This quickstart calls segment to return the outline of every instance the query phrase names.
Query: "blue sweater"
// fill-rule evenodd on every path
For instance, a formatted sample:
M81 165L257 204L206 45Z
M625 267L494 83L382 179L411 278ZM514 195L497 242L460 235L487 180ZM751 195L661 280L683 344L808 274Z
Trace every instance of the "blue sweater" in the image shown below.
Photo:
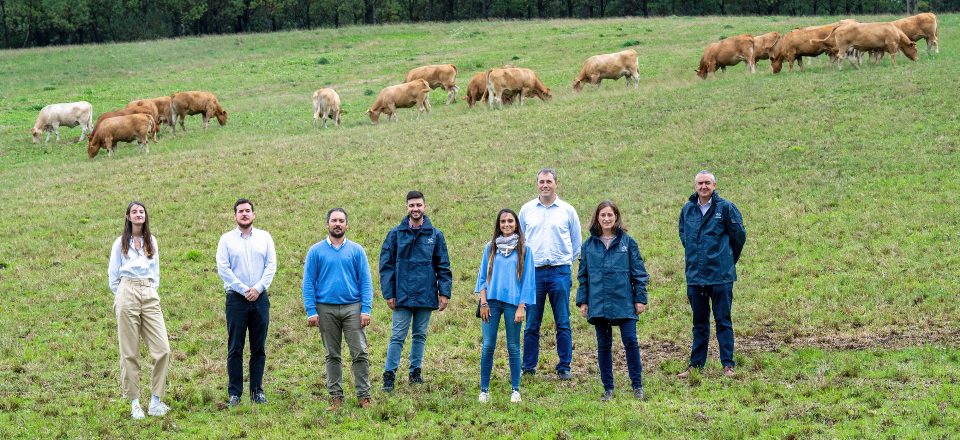
M312 245L306 257L302 290L305 310L308 317L317 315L317 304L353 304L361 301L361 314L371 314L373 292L369 264L364 249L358 244L347 239L339 249L333 247L327 239Z
M528 305L536 304L536 292L535 269L532 250L529 246L525 246L524 269L519 281L517 275L518 252L516 250L506 257L497 254L494 259L493 269L489 281L487 277L487 272L490 243L488 242L484 248L484 252L478 276L475 292L479 294L480 291L486 289L486 296L488 300L493 299L515 305L523 304Z

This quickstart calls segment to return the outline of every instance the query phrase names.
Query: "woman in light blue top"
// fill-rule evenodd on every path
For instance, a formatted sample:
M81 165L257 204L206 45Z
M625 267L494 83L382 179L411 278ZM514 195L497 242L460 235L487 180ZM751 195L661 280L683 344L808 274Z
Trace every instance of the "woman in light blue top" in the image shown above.
M170 349L164 320L157 291L159 284L159 259L156 239L151 234L146 208L142 203L133 201L127 207L122 235L113 243L108 270L109 286L114 294L114 310L117 320L120 357L121 382L126 398L131 400L131 418L144 419L144 412L139 402L140 338L144 339L153 362L151 386L152 396L148 411L150 416L163 416L171 409L161 401L166 385L166 378L170 357Z
M483 403L489 401L489 385L500 320L503 316L507 342L512 389L511 402L521 402L519 389L521 372L520 341L521 327L525 318L525 306L534 304L536 299L535 267L530 247L525 245L517 214L509 209L502 209L498 214L494 226L493 238L485 247L475 290L479 297L479 314L482 321L482 346L480 372L480 392L478 400Z

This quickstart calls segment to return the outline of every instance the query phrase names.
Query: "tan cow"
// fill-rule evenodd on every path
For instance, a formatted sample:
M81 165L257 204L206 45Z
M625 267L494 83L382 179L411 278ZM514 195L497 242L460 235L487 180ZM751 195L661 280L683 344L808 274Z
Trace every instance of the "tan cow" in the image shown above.
M116 117L137 114L142 114L149 115L155 122L158 118L158 113L155 105L151 103L145 103L145 105L128 107L123 109L103 113L98 117L91 135L92 136L96 133L100 126L101 122ZM153 131L154 140L156 141L156 126Z
M156 130L159 131L159 127L161 124L165 124L170 127L172 133L175 130L173 118L173 113L171 107L171 96L162 96L154 98L131 101L126 107L131 107L140 106L147 102L154 104L158 111L157 126Z
M925 38L927 45L927 54L929 55L931 48L939 54L938 37L938 26L936 14L931 13L923 13L901 19L891 22L896 26L911 40L915 42Z
M56 134L56 141L60 141L59 127L64 126L72 128L80 124L82 132L79 141L83 141L87 133L92 131L93 126L92 121L93 109L91 103L84 101L76 102L51 104L42 108L31 131L33 143L39 143L42 134L46 132L45 143L49 141L51 131Z
M714 73L719 69L726 73L726 67L735 65L742 61L747 63L748 69L751 73L755 73L756 69L754 41L752 36L747 34L731 37L709 44L705 49L700 62L699 67L696 71L698 76L702 79L706 79L709 73Z
M215 116L221 126L224 126L227 122L228 116L219 103L216 96L212 93L203 91L188 91L175 93L171 95L171 108L175 124L179 121L181 129L185 131L184 121L185 115L191 115L202 114L202 125L205 130L208 126L209 119Z
M448 99L446 105L455 102L456 94L459 89L456 84L457 67L452 64L444 64L442 65L428 65L412 69L407 74L404 82L410 82L416 79L423 79L427 81L431 89L442 88L448 93Z
M527 96L535 96L545 102L553 98L551 92L531 69L514 67L512 68L497 68L487 71L487 86L488 104L490 108L496 103L500 109L507 93L518 96L522 107Z
M783 36L774 46L771 56L771 64L773 73L780 73L784 61L788 62L789 70L792 71L794 61L798 62L799 68L803 70L804 66L802 57L815 57L830 52L825 43L812 43L811 40L826 38L837 27L845 24L856 23L856 20L844 20L826 25L814 26L794 29Z
M777 32L771 32L753 37L754 45L754 55L755 61L771 59L773 50L774 47L781 37L781 35Z
M425 112L429 113L431 109L429 101L427 98L431 90L432 90L426 80L421 79L417 79L412 81L397 85L389 86L381 90L372 106L368 109L367 113L371 120L372 124L377 124L381 113L388 115L388 120L397 120L396 109L417 106L418 110L417 120L419 120L421 114Z
M837 69L842 69L843 59L850 55L848 49L853 48L861 52L876 51L883 51L890 54L892 64L896 65L896 53L902 51L910 60L917 61L918 53L915 42L911 40L893 23L883 22L877 23L856 23L839 26L826 39L810 41L814 44L826 44L838 59ZM859 64L853 63L858 68Z
M98 153L101 148L108 149L108 155L112 156L118 142L131 142L136 141L142 153L149 153L149 134L154 131L155 121L150 115L142 114L133 114L108 118L98 124L95 131L91 136L88 143L88 155L92 160Z
M468 107L472 108L475 103L485 101L486 99L486 78L487 72L485 71L474 73L468 84L466 96L463 98L467 101Z
M318 120L322 120L322 127L326 128L328 118L332 118L337 126L340 126L341 104L340 97L334 89L330 88L323 88L316 90L312 97L313 105L313 122L314 128L318 128Z
M629 86L631 79L637 88L639 81L637 52L631 48L620 52L609 54L595 55L588 58L573 83L573 91L578 92L582 91L584 82L599 86L603 79L617 80L621 77L625 77L625 85Z

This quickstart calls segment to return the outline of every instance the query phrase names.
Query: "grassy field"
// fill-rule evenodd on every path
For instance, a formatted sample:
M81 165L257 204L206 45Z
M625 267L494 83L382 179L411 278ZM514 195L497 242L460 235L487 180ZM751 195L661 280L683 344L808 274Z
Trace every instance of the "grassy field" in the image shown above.
M959 271L957 210L960 79L959 15L940 15L940 55L838 71L819 58L807 70L772 74L765 60L753 76L737 65L722 78L700 81L694 74L703 46L720 37L832 22L839 17L686 18L480 22L363 27L0 52L0 292L0 438L253 437L463 438L468 437L576 438L956 438L960 424ZM616 356L618 397L602 406L593 329L574 316L574 381L561 383L550 374L556 360L551 319L546 319L541 374L522 383L524 403L510 406L505 346L498 349L490 406L477 404L480 327L473 315L472 285L497 209L519 206L535 196L534 175L543 165L559 168L559 196L576 206L585 225L598 201L610 198L619 204L651 272L650 307L638 323L648 400L641 403L630 398L623 355ZM351 214L349 238L362 244L375 264L384 235L405 215L403 195L412 188L426 193L430 218L447 236L454 272L454 296L450 310L433 315L424 368L427 384L412 390L404 379L389 397L379 391L391 317L378 292L369 333L375 406L358 410L354 398L338 414L326 414L322 341L306 326L300 291L303 258L310 245L326 236L323 211L341 205ZM170 416L134 422L119 391L116 329L105 275L110 245L121 229L123 209L132 198L146 202L161 251L161 296L174 355L169 382ZM739 377L724 381L714 351L704 373L682 382L672 377L687 364L691 324L675 221L701 168L716 172L719 191L742 210L749 233L733 301ZM258 225L274 234L280 265L270 293L272 305L265 389L271 404L226 409L224 298L214 261L217 239L232 226L231 204L240 195L257 201ZM87 99L98 113L120 107L132 99L165 95L180 90L211 90L229 113L228 125L201 131L198 117L188 119L188 132L163 136L147 156L124 144L113 158L88 159L77 129L63 129L60 144L33 145L28 133L41 106ZM432 93L433 113L416 122L414 110L401 110L399 122L370 126L365 111L382 87L400 82L408 68L431 63L456 63L462 96L471 73L506 63L533 68L553 91L554 100L495 110L443 104L445 93ZM634 47L640 55L640 90L609 82L575 95L570 86L586 56ZM336 87L345 106L342 128L313 130L310 96L320 86Z

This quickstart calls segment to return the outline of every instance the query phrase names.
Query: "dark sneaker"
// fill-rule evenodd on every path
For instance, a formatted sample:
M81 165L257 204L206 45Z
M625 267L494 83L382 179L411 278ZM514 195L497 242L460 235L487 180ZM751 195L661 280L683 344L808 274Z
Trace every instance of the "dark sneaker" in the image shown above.
M677 374L676 377L679 379L685 379L689 377L692 372L693 368L692 366L688 366L687 369Z
M572 380L574 378L573 374L569 371L558 371L558 375L559 379L564 381L568 380Z
M524 369L526 370L522 370L522 375L527 376L533 376L536 374L536 370L530 369Z
M251 397L252 402L256 404L263 404L267 403L267 398L266 398L264 393L262 392L255 392Z
M237 406L240 404L240 400L239 396L231 395L228 402L228 406L233 407Z
M731 378L735 376L734 367L732 366L725 366L723 369L723 375L726 377Z
M371 399L370 397L363 397L359 399L359 404L360 408L365 409L369 408L372 404Z
M383 374L383 388L382 388L384 392L392 392L394 388L395 384L395 371L385 371Z
M330 405L325 409L328 411L335 411L339 409L342 405L343 404L343 400L342 396L335 396L330 399Z
M416 368L411 372L409 374L409 383L412 384L422 384L424 383L423 379L421 375L421 370L420 368Z
M606 402L612 400L614 396L614 394L613 390L605 390L601 398L601 402Z
M634 389L634 397L639 400L645 400L645 394L643 388L641 387L642 388L638 388Z

